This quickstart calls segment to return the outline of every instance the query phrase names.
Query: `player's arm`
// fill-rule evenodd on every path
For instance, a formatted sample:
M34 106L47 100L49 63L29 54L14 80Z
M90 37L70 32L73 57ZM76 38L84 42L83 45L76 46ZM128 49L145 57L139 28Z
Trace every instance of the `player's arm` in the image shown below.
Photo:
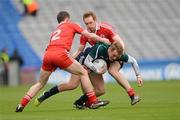
M85 47L85 45L82 45L80 44L77 51L71 56L74 58L76 58L82 51L83 53L83 51Z
M97 67L93 64L94 58L88 54L86 58L85 57L84 65L94 72L97 73L99 73L100 72Z
M98 42L102 42L108 44L110 44L109 40L105 38L100 37L93 33L91 33L86 30L85 30L82 32L80 33L90 39L94 40Z
M135 58L129 55L128 54L128 59L127 63L130 63L132 66L136 75L136 76L140 76L140 73L139 66Z
M136 75L138 84L140 85L138 86L142 86L143 85L143 81L141 76L139 66L136 59L135 58L131 56L126 54L128 59L127 58L127 63L130 63L132 66Z
M114 42L115 41L119 41L122 46L123 50L125 46L123 41L120 36L116 33L114 28L108 24L109 25L106 25L105 29L106 27L106 32L110 35Z
M99 52L102 48L101 49L101 45L97 46L99 47L94 46L92 50L91 50L87 56L84 61L84 65L86 66L94 72L98 74L102 74L104 72L103 69L101 70L98 69L93 63L94 60L97 59Z
M122 46L123 50L125 46L123 41L118 34L115 35L111 38L115 41L119 41Z
M104 38L100 37L93 33L91 33L86 30L85 30L82 28L77 24L72 24L73 29L74 27L75 32L76 32L83 35L88 38L96 41L101 42L108 44L110 44L109 40L106 38Z

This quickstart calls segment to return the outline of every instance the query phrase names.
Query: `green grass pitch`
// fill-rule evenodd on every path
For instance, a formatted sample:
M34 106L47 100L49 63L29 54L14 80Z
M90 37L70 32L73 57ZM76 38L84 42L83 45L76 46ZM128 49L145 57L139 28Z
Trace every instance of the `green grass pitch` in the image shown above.
M94 110L88 109L82 110L78 110L72 107L72 104L75 99L78 98L81 93L80 88L73 91L65 92L52 97L43 103L38 107L33 107L34 98L22 113L15 113L15 108L17 104L29 87L30 86L8 87L0 87L0 120L180 120L180 80L172 80L170 81L149 81L145 82L143 87L137 87L137 83L130 83L135 89L138 94L142 97L142 101L134 106L130 106L130 100L124 90L115 83L106 84L106 94L100 98L103 99L107 99L111 102L108 106L98 109ZM40 92L41 94L45 89L49 89L53 85L49 85Z

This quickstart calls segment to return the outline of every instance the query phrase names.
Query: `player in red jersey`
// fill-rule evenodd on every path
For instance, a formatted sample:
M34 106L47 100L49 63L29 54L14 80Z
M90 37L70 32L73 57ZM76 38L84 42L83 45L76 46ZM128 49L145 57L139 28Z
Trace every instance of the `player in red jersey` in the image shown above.
M120 37L119 36L108 23L97 23L97 19L95 13L89 11L83 14L83 20L86 25L89 32L95 33L99 36L104 37L109 39L112 44L114 41L118 41L120 42L122 47L124 48L124 44ZM116 80L126 91L131 99L131 104L133 105L140 101L140 98L136 95L134 90L130 85L129 83L119 71L122 66L122 61L120 60L121 61L116 61L110 64L109 68L109 72ZM61 84L57 86L54 86L53 89L55 88L59 90L60 91L52 92L51 93L52 89L51 89L43 94L43 95L38 97L36 100L37 102L38 98L43 98L43 100L44 100L53 95L63 91L70 90L74 89L79 86L79 76L72 74L69 82L67 83ZM93 85L97 96L103 95L105 92L103 76L99 73L100 74L91 73L90 75L89 73L90 79ZM139 85L143 85L141 76L140 75L139 68L137 62L132 56L128 56L127 60L127 64L128 63L132 64L133 67L136 75L137 77L137 81ZM83 50L88 42L91 46L95 46L93 45L97 43L96 42L82 35L80 41L80 45L78 51L73 55L75 59ZM86 94L79 99L79 100L75 102L76 107L80 107L78 108L84 107L77 103L80 101L79 103L84 103L81 101L85 101L82 99L87 99L87 98ZM43 101L39 101L38 105Z
M78 25L72 22L70 22L70 17L69 13L65 11L61 11L57 16L57 20L59 24L58 26L52 33L49 44L44 55L43 61L40 73L40 77L38 82L32 86L22 99L20 103L16 108L16 112L22 112L24 108L29 102L44 86L47 82L49 77L54 70L58 67L67 71L80 77L83 88L85 92L88 97L89 102L91 103L90 108L96 108L100 107L98 102L91 83L87 72L76 60L71 57L70 57L68 53L71 48L73 39L75 34L78 33L84 35L89 38L98 41L109 43L107 39L103 38L100 37L83 29ZM58 89L54 89L55 92Z

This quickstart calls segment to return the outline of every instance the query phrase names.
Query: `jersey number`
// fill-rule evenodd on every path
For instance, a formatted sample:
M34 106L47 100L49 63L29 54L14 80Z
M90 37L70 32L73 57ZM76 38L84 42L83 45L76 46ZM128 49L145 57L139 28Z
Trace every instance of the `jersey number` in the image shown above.
M56 40L60 38L60 36L59 36L61 32L61 30L56 30L53 34L51 41L52 41Z

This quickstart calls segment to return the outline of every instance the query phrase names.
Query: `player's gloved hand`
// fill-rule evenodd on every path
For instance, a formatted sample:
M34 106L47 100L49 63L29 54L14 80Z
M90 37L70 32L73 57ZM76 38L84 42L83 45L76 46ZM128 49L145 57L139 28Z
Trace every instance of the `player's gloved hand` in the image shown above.
M141 76L139 75L137 75L137 79L138 85L139 87L143 86L143 80Z

